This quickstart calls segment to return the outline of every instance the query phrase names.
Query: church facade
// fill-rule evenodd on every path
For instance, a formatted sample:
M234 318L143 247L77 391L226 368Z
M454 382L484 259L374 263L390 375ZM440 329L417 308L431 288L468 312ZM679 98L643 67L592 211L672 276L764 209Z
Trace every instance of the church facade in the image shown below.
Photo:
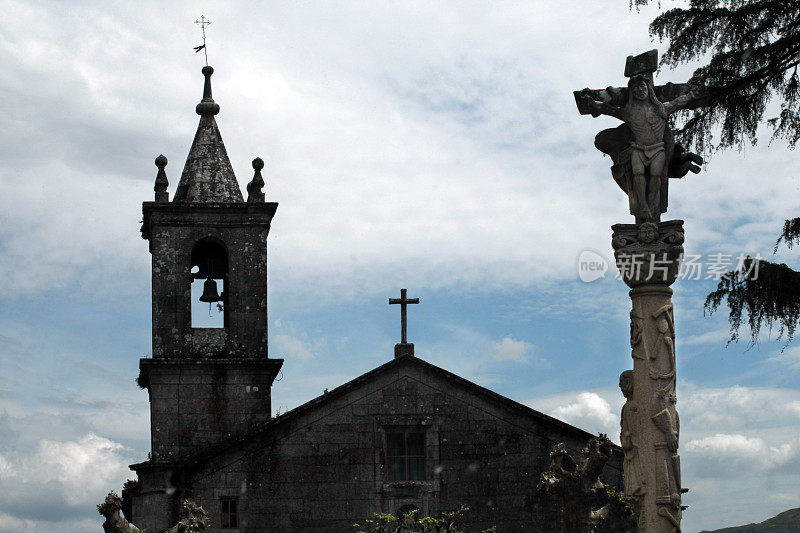
M278 204L264 201L261 159L253 160L254 175L245 200L234 175L214 117L220 111L211 94L211 67L204 67L204 97L196 109L201 121L174 196L169 202L165 157L159 155L154 202L144 202L142 236L148 240L152 258L153 356L140 361L139 385L148 390L151 414L151 451L147 460L132 466L139 483L125 491L127 519L150 532L160 532L177 522L180 501L190 497L206 509L214 532L354 531L353 525L379 512L398 514L416 508L426 516L467 506L470 532L496 526L498 532L560 531L559 509L555 501L536 492L539 477L549 463L549 453L554 444L562 441L577 456L592 435L493 392L415 356L413 344L400 342L387 363L280 416L271 416L271 386L284 360L269 358L267 332L267 238ZM202 302L217 306L221 321L216 327L199 327L192 320L192 286L203 285ZM622 453L616 449L604 472L604 481L621 486Z

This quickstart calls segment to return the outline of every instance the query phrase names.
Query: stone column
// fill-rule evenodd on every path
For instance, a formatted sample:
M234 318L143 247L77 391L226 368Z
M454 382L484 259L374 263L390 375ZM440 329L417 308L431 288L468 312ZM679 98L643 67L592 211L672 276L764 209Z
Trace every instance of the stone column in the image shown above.
M679 420L676 408L676 379L675 334L671 285L677 277L683 250L683 221L672 221L614 225L612 243L618 268L630 290L632 305L630 327L633 369L623 372L620 378L620 386L626 399L621 418L621 442L625 455L624 470L626 495L632 499L639 512L639 531L650 533L679 533L682 512L681 494L687 490L681 487L680 460L678 453Z

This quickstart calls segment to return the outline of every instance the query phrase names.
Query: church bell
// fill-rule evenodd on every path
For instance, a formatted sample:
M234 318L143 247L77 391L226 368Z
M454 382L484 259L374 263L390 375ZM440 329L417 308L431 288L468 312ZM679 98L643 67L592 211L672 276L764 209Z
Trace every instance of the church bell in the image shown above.
M202 302L206 302L211 303L216 302L220 302L224 299L219 295L216 282L213 278L208 278L204 283L204 288L203 293L199 300Z

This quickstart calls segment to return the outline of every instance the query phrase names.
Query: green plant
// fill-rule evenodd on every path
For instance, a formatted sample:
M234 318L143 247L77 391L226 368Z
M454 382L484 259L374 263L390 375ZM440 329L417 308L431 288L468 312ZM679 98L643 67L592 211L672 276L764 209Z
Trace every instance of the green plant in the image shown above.
M366 519L363 524L354 524L357 533L403 533L407 532L422 533L463 533L469 507L462 504L458 510L450 512L444 512L437 518L425 516L420 518L418 509L411 510L400 518L388 513L375 513L372 519ZM490 533L497 531L493 526L481 533Z

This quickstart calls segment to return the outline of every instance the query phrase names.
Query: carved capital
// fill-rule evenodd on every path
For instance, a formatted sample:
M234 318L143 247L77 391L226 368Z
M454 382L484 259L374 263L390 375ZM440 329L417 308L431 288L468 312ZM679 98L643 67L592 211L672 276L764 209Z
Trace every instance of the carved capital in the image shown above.
M684 239L683 220L656 222L647 222L636 224L617 224L613 226L612 245L617 266L625 283L632 288L647 284L664 285L671 285L677 277L683 253L683 245Z

